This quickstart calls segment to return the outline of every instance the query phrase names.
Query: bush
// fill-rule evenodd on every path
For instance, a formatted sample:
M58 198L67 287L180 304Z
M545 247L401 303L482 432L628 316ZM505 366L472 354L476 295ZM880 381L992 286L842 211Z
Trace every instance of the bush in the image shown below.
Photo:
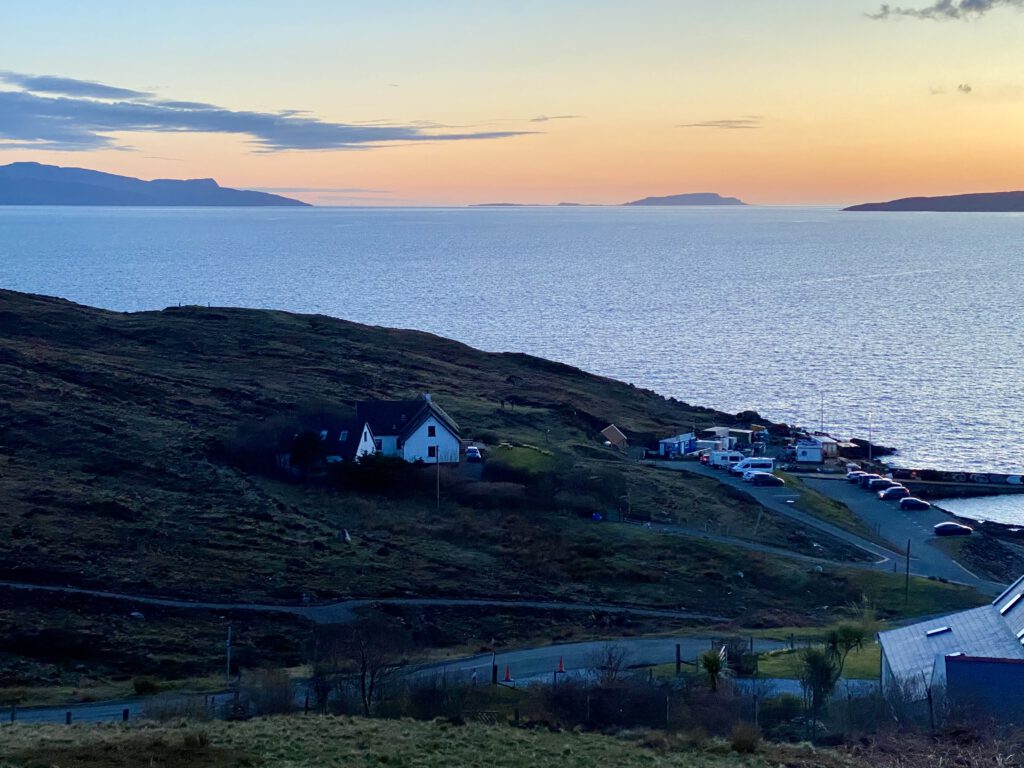
M741 754L752 754L756 752L760 744L761 738L761 733L759 728L755 725L743 722L738 722L733 727L730 738L730 745L733 750Z
M161 689L159 683L155 678L147 676L134 677L132 683L133 689L136 695L142 696L149 695L153 695L159 693Z
M284 670L262 670L249 674L243 693L254 714L261 715L286 714L292 712L295 706L294 689L292 681Z

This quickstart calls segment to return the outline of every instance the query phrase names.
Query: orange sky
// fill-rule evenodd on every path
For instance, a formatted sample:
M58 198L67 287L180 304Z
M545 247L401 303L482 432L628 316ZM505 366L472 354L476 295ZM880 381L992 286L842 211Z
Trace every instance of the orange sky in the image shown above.
M230 113L213 129L91 127L109 146L61 146L27 135L31 121L6 126L0 113L0 162L27 160L82 166L147 178L212 176L229 186L297 190L293 196L329 204L460 204L497 201L614 203L649 195L711 190L757 203L846 203L897 196L1024 188L1024 14L1006 6L969 19L867 18L879 5L861 0L766 2L724 0L711 4L678 0L523 2L350 3L186 2L174 12L123 2L74 3L48 0L9 13L0 69L8 73L59 76L140 91L144 104L169 100L208 103ZM304 117L344 128L376 121L420 132L420 141L359 142L346 148L267 147L267 138L244 133L238 113L279 116L279 110L305 110ZM39 91L11 79L0 84L0 96L34 99L25 109L70 109L73 123L91 96ZM450 138L481 133L503 135L495 138ZM534 121L540 115L572 117Z

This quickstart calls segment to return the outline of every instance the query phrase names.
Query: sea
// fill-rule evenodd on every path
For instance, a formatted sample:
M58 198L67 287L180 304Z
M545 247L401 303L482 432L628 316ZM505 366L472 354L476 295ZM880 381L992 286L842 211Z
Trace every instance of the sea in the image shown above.
M752 207L686 208L606 207L396 208L0 208L0 286L122 311L157 309L179 304L262 307L329 315L364 323L429 331L490 351L518 351L551 358L690 402L732 412L755 409L767 418L848 436L868 437L899 449L894 463L909 467L1024 473L1021 439L1024 434L1024 214L850 213L831 208ZM998 506L993 518L1024 524L1024 497L969 502L975 507Z

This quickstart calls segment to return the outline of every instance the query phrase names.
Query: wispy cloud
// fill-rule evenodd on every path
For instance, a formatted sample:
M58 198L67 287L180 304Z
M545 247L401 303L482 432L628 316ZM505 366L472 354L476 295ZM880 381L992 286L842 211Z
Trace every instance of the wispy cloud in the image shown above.
M932 4L921 8L908 8L886 4L881 5L877 12L867 14L871 19L882 20L905 17L930 20L948 20L976 18L1000 7L1007 7L1020 9L1024 8L1024 0L938 0Z
M403 143L497 139L530 134L535 131L452 131L439 124L426 121L407 123L376 122L365 124L324 121L299 110L272 112L231 110L203 102L156 99L152 94L80 80L0 72L0 80L17 90L0 90L0 149L23 148L74 151L126 147L115 138L116 134L153 132L214 133L242 135L260 151L363 149Z
M151 93L106 85L98 82L52 76L39 76L0 70L0 80L29 92L87 98L116 99L149 98Z
M726 130L734 130L757 129L763 127L763 117L756 115L748 115L737 118L708 120L697 122L677 125L676 127L687 128L704 128Z
M529 122L534 123L541 123L556 120L562 120L581 119L582 115L574 115L570 114L564 115L557 115L551 116L542 114L529 119Z

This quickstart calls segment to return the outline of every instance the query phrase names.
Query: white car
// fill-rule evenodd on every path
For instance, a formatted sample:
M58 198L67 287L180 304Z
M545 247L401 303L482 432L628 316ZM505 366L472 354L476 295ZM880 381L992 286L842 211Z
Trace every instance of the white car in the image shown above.
M465 456L468 463L480 463L482 460L482 456L479 448L475 446L470 446L466 448Z
M759 475L769 474L773 473L758 469L756 470L748 470L744 472L742 476L742 480L749 483L753 482L754 478Z

